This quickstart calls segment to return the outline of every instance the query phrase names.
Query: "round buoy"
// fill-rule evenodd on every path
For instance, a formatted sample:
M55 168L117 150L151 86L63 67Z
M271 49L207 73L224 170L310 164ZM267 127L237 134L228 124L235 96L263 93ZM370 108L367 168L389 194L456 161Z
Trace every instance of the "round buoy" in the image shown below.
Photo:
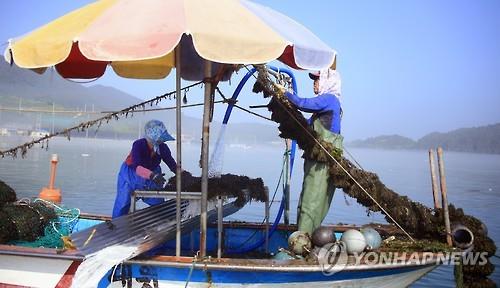
M365 238L367 249L372 250L378 249L380 247L382 240L380 235L375 229L370 227L366 227L361 229L361 232Z
M301 231L295 231L289 236L288 240L288 244L289 250L294 252L296 254L300 255L304 255L310 251L312 247L311 239L310 238L308 233Z
M325 245L329 243L332 243L336 241L335 231L332 227L320 226L313 231L312 236L312 242L315 246L319 247L323 247Z
M363 235L360 231L354 229L350 229L346 231L342 235L341 239L346 245L347 253L351 254L356 253L360 253L365 250L366 245L366 241Z

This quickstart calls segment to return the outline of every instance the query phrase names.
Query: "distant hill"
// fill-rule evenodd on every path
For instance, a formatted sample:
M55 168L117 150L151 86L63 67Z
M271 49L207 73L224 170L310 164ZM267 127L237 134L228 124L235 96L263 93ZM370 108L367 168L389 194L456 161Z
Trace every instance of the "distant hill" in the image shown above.
M83 111L86 106L87 111L108 111L119 110L144 101L117 89L101 85L85 86L79 83L64 79L56 72L50 69L41 75L31 71L12 66L5 62L0 60L0 107L52 110L54 104L56 110L76 110ZM51 113L25 113L0 111L0 128L19 129L43 129L51 131L53 120L55 131L60 130L103 115L95 114L91 116L79 115L57 114L53 117ZM175 133L175 114L173 110L155 112L141 113L135 114L133 118L110 122L99 129L98 137L115 138L136 138L139 134L143 124L150 119L157 118L165 121L170 132ZM229 124L226 134L226 142L241 143L259 143L275 141L279 140L277 128L273 125L251 124L253 123L243 124ZM183 116L183 129L182 133L198 142L201 137L201 119ZM213 133L212 140L216 139L221 124L216 122L212 125Z
M346 144L352 147L392 149L426 149L440 147L446 150L452 151L496 154L500 154L500 123L496 124L471 128L463 128L444 133L440 133L436 132L428 134L416 141L409 138L397 135L381 136L370 138L363 140L356 140Z
M387 149L414 149L416 142L409 138L397 135L388 135L386 136L380 136L376 137L368 138L364 140L356 140L349 143L350 146L357 147L365 147Z
M17 108L19 104L19 99L21 99L21 104L32 108L34 104L38 107L48 107L52 108L52 103L62 107L74 109L78 108L82 109L86 104L89 110L93 106L96 111L108 110L126 107L141 102L141 100L122 91L113 88L100 85L95 85L90 87L86 87L78 83L63 79L58 73L52 70L47 70L44 74L40 75L31 71L8 65L5 61L0 61L0 89L1 103L3 106L12 105Z

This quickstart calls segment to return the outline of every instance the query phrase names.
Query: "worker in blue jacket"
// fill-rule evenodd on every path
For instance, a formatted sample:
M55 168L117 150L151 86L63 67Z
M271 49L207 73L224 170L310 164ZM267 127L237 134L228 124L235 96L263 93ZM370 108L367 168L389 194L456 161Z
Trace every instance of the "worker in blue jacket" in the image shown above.
M131 202L131 196L134 190L161 190L166 181L160 167L161 160L167 164L168 168L174 173L176 173L177 165L171 154L169 147L163 142L175 140L168 132L163 123L158 120L151 120L145 124L145 137L137 140L133 143L131 151L121 166L117 182L117 193L112 214L112 219L129 213ZM150 205L156 205L161 203L165 200L158 198L144 198L141 200Z
M284 92L288 99L300 110L306 112L313 113L309 120L309 124L317 134L320 139L331 143L337 148L342 150L343 137L340 135L341 131L341 118L342 112L340 100L341 92L341 84L340 77L337 71L332 69L325 69L318 72L309 74L309 76L314 82L314 93L318 96L311 98L302 98L290 92ZM320 226L327 214L334 194L335 188L332 181L329 176L328 163L310 159L306 156L304 162L304 174L303 185L298 207L298 230L311 234L316 228Z

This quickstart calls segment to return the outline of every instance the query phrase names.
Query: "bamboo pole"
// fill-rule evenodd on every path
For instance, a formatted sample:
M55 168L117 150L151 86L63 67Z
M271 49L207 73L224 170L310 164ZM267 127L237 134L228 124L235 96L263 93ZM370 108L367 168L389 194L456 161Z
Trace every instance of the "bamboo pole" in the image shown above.
M434 151L433 149L429 149L429 160L431 175L432 190L433 194L434 206L435 209L441 208L441 204L439 202L439 194L438 196L439 190L438 192L437 178L435 168L434 155Z
M176 178L176 257L180 257L181 247L181 190L182 184L181 180L182 168L182 156L181 151L182 147L181 112L181 94L180 90L181 84L181 77L180 79L181 72L180 61L181 63L180 54L180 43L176 48L175 53L176 79L176 146L176 161L177 159Z
M450 224L448 207L447 192L446 180L445 175L443 155L443 149L440 147L438 147L437 151L439 171L440 180L440 184L443 210L446 233L446 238L448 246L452 246L453 245L451 237L451 231Z
M209 131L209 122L211 102L211 84L208 80L205 84L204 105L203 121L202 136L202 170L201 189L202 194L201 203L200 226L200 253L201 257L206 257L206 243L207 221L207 205L208 183L208 175ZM211 70L212 64L209 60L205 60L204 74L206 79L210 78L211 74Z

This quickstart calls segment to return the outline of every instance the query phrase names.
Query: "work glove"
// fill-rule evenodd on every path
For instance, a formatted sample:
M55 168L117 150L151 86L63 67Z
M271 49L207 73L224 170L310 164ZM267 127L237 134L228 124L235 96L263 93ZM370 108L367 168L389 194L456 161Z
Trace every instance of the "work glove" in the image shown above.
M284 95L286 91L287 91L285 87L279 84L275 83L273 83L274 88L275 86L275 90L276 90L283 95Z
M164 177L165 174L163 173L152 173L150 176L150 180L154 182L156 184L161 187L163 187L166 181L166 179Z

